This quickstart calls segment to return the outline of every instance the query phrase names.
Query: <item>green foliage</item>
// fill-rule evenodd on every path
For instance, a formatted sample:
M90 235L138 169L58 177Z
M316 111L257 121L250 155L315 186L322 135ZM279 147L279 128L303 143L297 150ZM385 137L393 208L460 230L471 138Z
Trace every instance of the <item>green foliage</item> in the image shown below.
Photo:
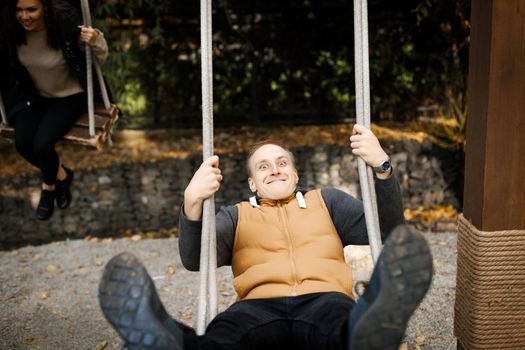
M371 51L371 66L372 86L375 104L373 106L376 112L388 110L395 111L398 118L405 116L409 118L415 117L417 107L421 105L446 103L448 97L442 92L449 91L454 95L463 94L466 90L466 83L468 68L468 46L470 1L466 0L455 1L441 0L414 0L398 2L377 1L371 1L370 21Z
M127 114L132 115L138 115L143 114L146 110L146 96L141 93L141 88L138 82L129 82L124 85L124 92L119 106L122 111Z
M309 111L313 114L353 115L355 99L353 61L353 9L351 0L306 0L251 2L239 0L214 1L213 26L214 111L221 117L242 119L258 112L263 122L266 115L292 115L299 111ZM94 3L94 16L108 38L111 50L109 60L104 70L119 104L130 117L123 122L134 123L133 115L148 115L148 124L197 120L200 108L199 3L194 1L146 0L107 0ZM369 22L371 97L373 115L393 115L398 120L409 120L415 118L418 105L445 104L447 100L444 90L455 96L465 93L466 86L470 0L413 0L399 1L369 0Z

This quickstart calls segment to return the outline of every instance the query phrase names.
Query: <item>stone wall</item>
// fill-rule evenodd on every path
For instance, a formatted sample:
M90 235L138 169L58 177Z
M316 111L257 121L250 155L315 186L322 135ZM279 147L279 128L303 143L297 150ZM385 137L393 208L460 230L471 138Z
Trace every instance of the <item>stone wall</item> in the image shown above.
M40 180L38 174L0 179L0 246L4 247L27 244L35 244L70 238L81 238L88 235L102 237L116 236L125 231L145 231L176 227L184 189L193 173L200 163L200 156L187 159L173 159L147 163L131 164L117 164L108 168L90 170L76 169L73 190L73 201L71 207L65 210L56 209L55 213L49 221L42 222L34 219L34 211L39 198ZM401 185L405 206L411 208L420 206L429 207L436 204L452 204L458 207L458 199L450 185L457 175L452 173L456 167L450 153L438 151L429 143L419 144L412 141L403 140L384 144L391 156L395 171ZM357 161L350 153L348 147L332 145L320 145L313 147L293 148L300 176L300 186L304 188L325 187L336 187L359 197ZM236 153L221 155L221 166L225 181L216 196L217 207L247 198L249 194L244 167L245 154Z

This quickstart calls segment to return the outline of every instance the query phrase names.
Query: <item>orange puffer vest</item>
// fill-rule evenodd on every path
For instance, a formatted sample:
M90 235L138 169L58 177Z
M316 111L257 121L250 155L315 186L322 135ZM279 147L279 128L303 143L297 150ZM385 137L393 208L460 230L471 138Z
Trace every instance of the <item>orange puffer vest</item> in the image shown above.
M232 256L232 267L234 278L234 284L239 300L246 299L292 296L320 292L342 292L353 298L352 288L353 284L351 268L345 263L342 242L335 228L319 189L307 193L305 197L307 208L300 208L294 194L286 199L277 201L261 200L259 208L254 207L248 202L237 203L238 219Z

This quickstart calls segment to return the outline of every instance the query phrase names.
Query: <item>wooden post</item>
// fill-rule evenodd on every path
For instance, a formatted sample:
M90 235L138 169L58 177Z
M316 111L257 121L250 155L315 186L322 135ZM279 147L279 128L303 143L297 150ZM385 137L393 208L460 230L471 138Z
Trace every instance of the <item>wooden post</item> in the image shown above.
M522 319L525 312L525 239L525 0L472 0L469 70L467 136L465 169L464 212L458 219L458 242L457 275L454 331L458 341L458 349L478 350L525 349L525 324Z
M464 209L464 216L480 230L486 231L518 229L525 229L525 0L472 0L472 5L468 97L469 113L467 123L467 136L465 174Z

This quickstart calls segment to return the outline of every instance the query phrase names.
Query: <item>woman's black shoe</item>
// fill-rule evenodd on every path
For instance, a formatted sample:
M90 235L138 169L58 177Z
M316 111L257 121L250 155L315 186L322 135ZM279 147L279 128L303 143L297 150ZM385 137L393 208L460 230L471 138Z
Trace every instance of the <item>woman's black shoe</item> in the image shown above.
M51 191L43 189L42 188L40 200L36 210L36 218L39 220L47 220L52 216L54 208L54 203L55 195L54 191Z
M70 205L72 197L70 190L70 187L74 177L73 171L65 167L63 167L66 173L66 178L61 181L56 179L55 189L55 193L57 205L60 209L65 209Z

